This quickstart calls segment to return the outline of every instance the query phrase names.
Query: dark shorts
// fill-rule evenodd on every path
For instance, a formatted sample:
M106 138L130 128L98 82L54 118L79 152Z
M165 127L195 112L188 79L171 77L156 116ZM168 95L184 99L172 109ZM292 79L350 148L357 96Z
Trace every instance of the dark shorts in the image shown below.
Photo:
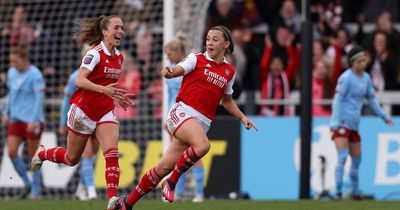
M348 142L360 142L361 139L359 133L356 131L351 130L343 127L340 127L336 129L331 129L332 140L336 140L334 139L338 137L346 138L350 141Z
M27 129L28 127L28 123L18 122L14 123L12 123L8 125L8 136L17 136L22 138L25 139L33 140L34 139L40 139L43 132L44 126L43 122L42 124L41 122L40 125L34 132L28 132Z

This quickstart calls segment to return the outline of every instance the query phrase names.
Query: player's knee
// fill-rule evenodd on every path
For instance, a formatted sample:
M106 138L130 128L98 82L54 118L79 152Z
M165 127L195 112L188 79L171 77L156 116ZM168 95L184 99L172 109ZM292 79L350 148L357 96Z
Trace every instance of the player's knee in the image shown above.
M194 147L197 156L200 158L207 154L210 149L210 144L208 140L206 140L199 142L196 146L195 144L195 149Z
M9 158L12 160L14 160L17 156L17 151L10 151L9 149L8 154Z

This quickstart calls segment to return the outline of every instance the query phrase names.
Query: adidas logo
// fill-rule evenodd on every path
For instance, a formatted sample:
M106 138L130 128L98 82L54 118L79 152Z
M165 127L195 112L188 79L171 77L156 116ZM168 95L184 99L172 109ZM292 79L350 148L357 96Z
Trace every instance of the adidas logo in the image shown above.
M206 66L207 67L211 67L211 66L208 62Z
M107 58L105 62L108 63L109 63L109 62Z

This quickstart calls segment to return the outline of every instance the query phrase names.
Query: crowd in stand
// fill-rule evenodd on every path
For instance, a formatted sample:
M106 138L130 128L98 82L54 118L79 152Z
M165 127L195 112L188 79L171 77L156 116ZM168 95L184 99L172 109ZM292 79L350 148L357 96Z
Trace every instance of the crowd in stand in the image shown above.
M395 1L382 2L370 0L361 6L358 1L351 3L359 6L355 7L347 2L339 0L316 0L311 2L310 10L313 23L313 47L312 70L313 79L312 98L317 99L332 99L334 92L335 82L342 72L349 67L347 62L346 55L353 46L361 46L368 51L368 65L367 72L371 75L374 86L378 93L387 90L400 90L400 71L399 55L400 33L395 27L395 23L399 21L399 3ZM288 99L291 91L301 89L300 72L301 32L300 1L289 0L279 1L245 0L247 1L215 0L211 6L208 18L207 28L217 24L226 24L236 35L235 40L239 56L233 56L233 63L239 70L240 79L236 81L243 91L259 90L261 99ZM262 105L258 110L258 114L266 116L272 116L293 115L286 105ZM331 116L330 106L313 105L313 116ZM373 30L366 32L365 25L374 24ZM371 11L373 4L377 10ZM365 21L375 21L375 23ZM267 26L265 30L262 26ZM399 114L394 110L394 114Z

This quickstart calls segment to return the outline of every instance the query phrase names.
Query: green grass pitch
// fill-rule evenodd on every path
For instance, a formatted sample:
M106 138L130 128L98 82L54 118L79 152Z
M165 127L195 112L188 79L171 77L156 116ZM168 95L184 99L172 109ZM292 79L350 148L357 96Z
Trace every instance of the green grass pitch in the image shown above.
M202 203L182 202L178 202L171 204L165 203L159 200L150 200L146 199L141 201L135 206L134 210L400 210L400 201L342 201L338 202L332 201L255 201L231 200L222 200L206 201ZM65 200L51 200L29 201L8 201L0 200L0 209L5 210L106 210L106 201L102 200L87 201Z

